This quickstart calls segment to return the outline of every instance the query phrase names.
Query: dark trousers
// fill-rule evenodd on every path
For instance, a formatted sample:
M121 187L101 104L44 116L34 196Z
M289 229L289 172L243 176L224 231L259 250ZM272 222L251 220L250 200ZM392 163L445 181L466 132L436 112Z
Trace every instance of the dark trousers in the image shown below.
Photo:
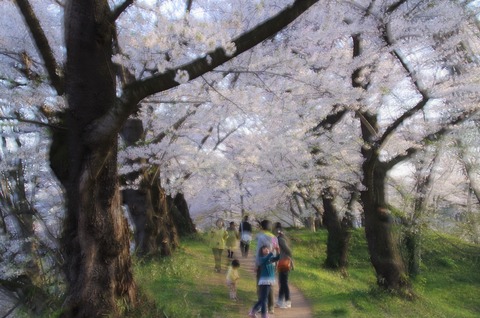
M290 299L290 293L288 284L288 280L289 272L287 271L285 272L281 272L278 274L279 280L279 298L278 296L279 301L283 300L285 301L289 301Z
M268 299L268 303L267 301L268 307L268 311L273 310L274 306L274 295L273 286L270 286L267 297ZM261 292L260 287L264 285L258 285L258 284L260 277L261 270L259 266L257 266L256 280L257 284L257 292L259 299Z
M248 242L240 241L240 249L243 257L248 257L249 247L250 244Z
M259 285L258 288L259 298L257 303L253 306L252 311L254 313L261 309L261 313L262 315L266 315L267 311L267 307L268 297L271 292L271 285Z

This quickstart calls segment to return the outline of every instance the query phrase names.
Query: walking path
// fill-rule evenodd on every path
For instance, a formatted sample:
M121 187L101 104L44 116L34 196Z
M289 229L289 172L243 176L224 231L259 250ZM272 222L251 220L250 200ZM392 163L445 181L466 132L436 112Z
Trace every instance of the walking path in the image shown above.
M287 309L275 308L274 314L270 314L270 318L309 318L314 317L310 306L307 301L302 294L296 287L289 283L290 293L291 297L292 307ZM252 279L253 283L256 280L255 275L255 271L254 258L251 256L247 257L249 258L243 259L242 266L246 268L246 272L251 276L246 279ZM278 283L274 289L275 301L278 297ZM244 313L248 313L251 308L252 303L249 307L244 309ZM260 317L260 313L256 316Z

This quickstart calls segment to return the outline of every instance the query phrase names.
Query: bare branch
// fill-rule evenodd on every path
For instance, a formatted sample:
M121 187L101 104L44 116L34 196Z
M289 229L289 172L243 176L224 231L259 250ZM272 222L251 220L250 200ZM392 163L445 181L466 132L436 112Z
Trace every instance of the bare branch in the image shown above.
M48 42L48 40L28 0L15 0L15 1L23 16L39 52L43 60L52 85L56 90L58 95L63 95L64 91L64 79L62 75L60 75L62 72L60 67L57 63L54 56L53 51Z
M0 116L0 120L11 120L20 122L25 123L33 124L34 125L47 127L57 129L66 130L66 127L64 127L47 123L42 122L38 121L25 119L13 117L10 117Z
M221 144L230 136L238 130L243 126L245 125L245 122L243 122L228 132L221 138L219 137L216 144L215 145L213 149L214 150L216 150L220 144Z
M426 144L427 143L438 140L444 135L450 131L453 126L460 124L471 118L478 113L480 113L480 109L474 109L466 112L460 115L445 125L435 132L428 135L423 138L422 143ZM389 169L393 168L397 164L412 157L415 154L421 149L417 147L412 147L407 149L405 153L401 155L395 157L387 162L385 162L385 166Z
M194 105L194 109L183 116L178 120L171 126L171 129L176 130L178 130L180 127L188 118L196 113L196 109L202 104L196 104L198 105ZM159 134L152 140L147 142L150 143L158 143L162 141L166 136L168 131L164 131Z

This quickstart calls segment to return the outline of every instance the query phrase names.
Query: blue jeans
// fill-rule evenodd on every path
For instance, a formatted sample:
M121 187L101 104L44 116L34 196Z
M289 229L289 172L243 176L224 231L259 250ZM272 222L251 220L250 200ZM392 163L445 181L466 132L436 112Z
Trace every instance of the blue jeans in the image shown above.
M267 302L268 310L272 310L274 307L274 292L271 286L267 295ZM260 275L261 271L259 266L257 266L256 279L257 284L258 284L260 277ZM259 298L260 296L260 285L257 286L257 292Z
M271 285L260 285L258 286L259 290L259 298L257 303L253 306L252 311L254 313L261 309L261 313L262 315L266 315L267 311L267 306L268 298L269 292L270 294Z

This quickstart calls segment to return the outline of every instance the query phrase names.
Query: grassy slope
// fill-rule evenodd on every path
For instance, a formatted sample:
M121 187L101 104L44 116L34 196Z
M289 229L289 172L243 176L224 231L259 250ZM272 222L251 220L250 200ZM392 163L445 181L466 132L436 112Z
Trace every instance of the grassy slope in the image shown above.
M454 238L432 234L425 238L422 271L413 283L417 299L412 301L393 296L376 289L374 272L369 262L363 230L355 230L351 241L350 264L347 278L337 272L325 270L322 265L325 258L326 240L326 232L293 231L288 233L291 238L297 267L290 277L291 282L299 287L310 301L314 310L315 317L461 317L480 317L480 247L468 245ZM174 257L157 261L144 262L136 266L138 283L148 295L154 298L168 317L245 317L244 308L248 308L255 300L254 286L250 280L246 279L241 280L239 291L240 302L232 303L228 298L228 292L224 283L224 274L213 274L213 258L202 236L184 240L181 249Z
M227 317L233 318L246 316L244 309L246 305L253 304L256 298L255 291L255 285L248 279L240 279L238 291L239 302L234 302L229 299L226 278L227 260L225 256L222 261L224 265L222 273L214 273L214 267L213 256L204 237L196 236L189 239L183 240L183 244L173 257L157 260L146 261L136 265L136 276L138 284L146 294L155 300L162 313L167 317L183 318L194 317L222 318ZM242 268L240 272L241 277L245 278L247 275ZM143 312L142 318L148 316ZM149 317L156 317L160 315L152 315Z

